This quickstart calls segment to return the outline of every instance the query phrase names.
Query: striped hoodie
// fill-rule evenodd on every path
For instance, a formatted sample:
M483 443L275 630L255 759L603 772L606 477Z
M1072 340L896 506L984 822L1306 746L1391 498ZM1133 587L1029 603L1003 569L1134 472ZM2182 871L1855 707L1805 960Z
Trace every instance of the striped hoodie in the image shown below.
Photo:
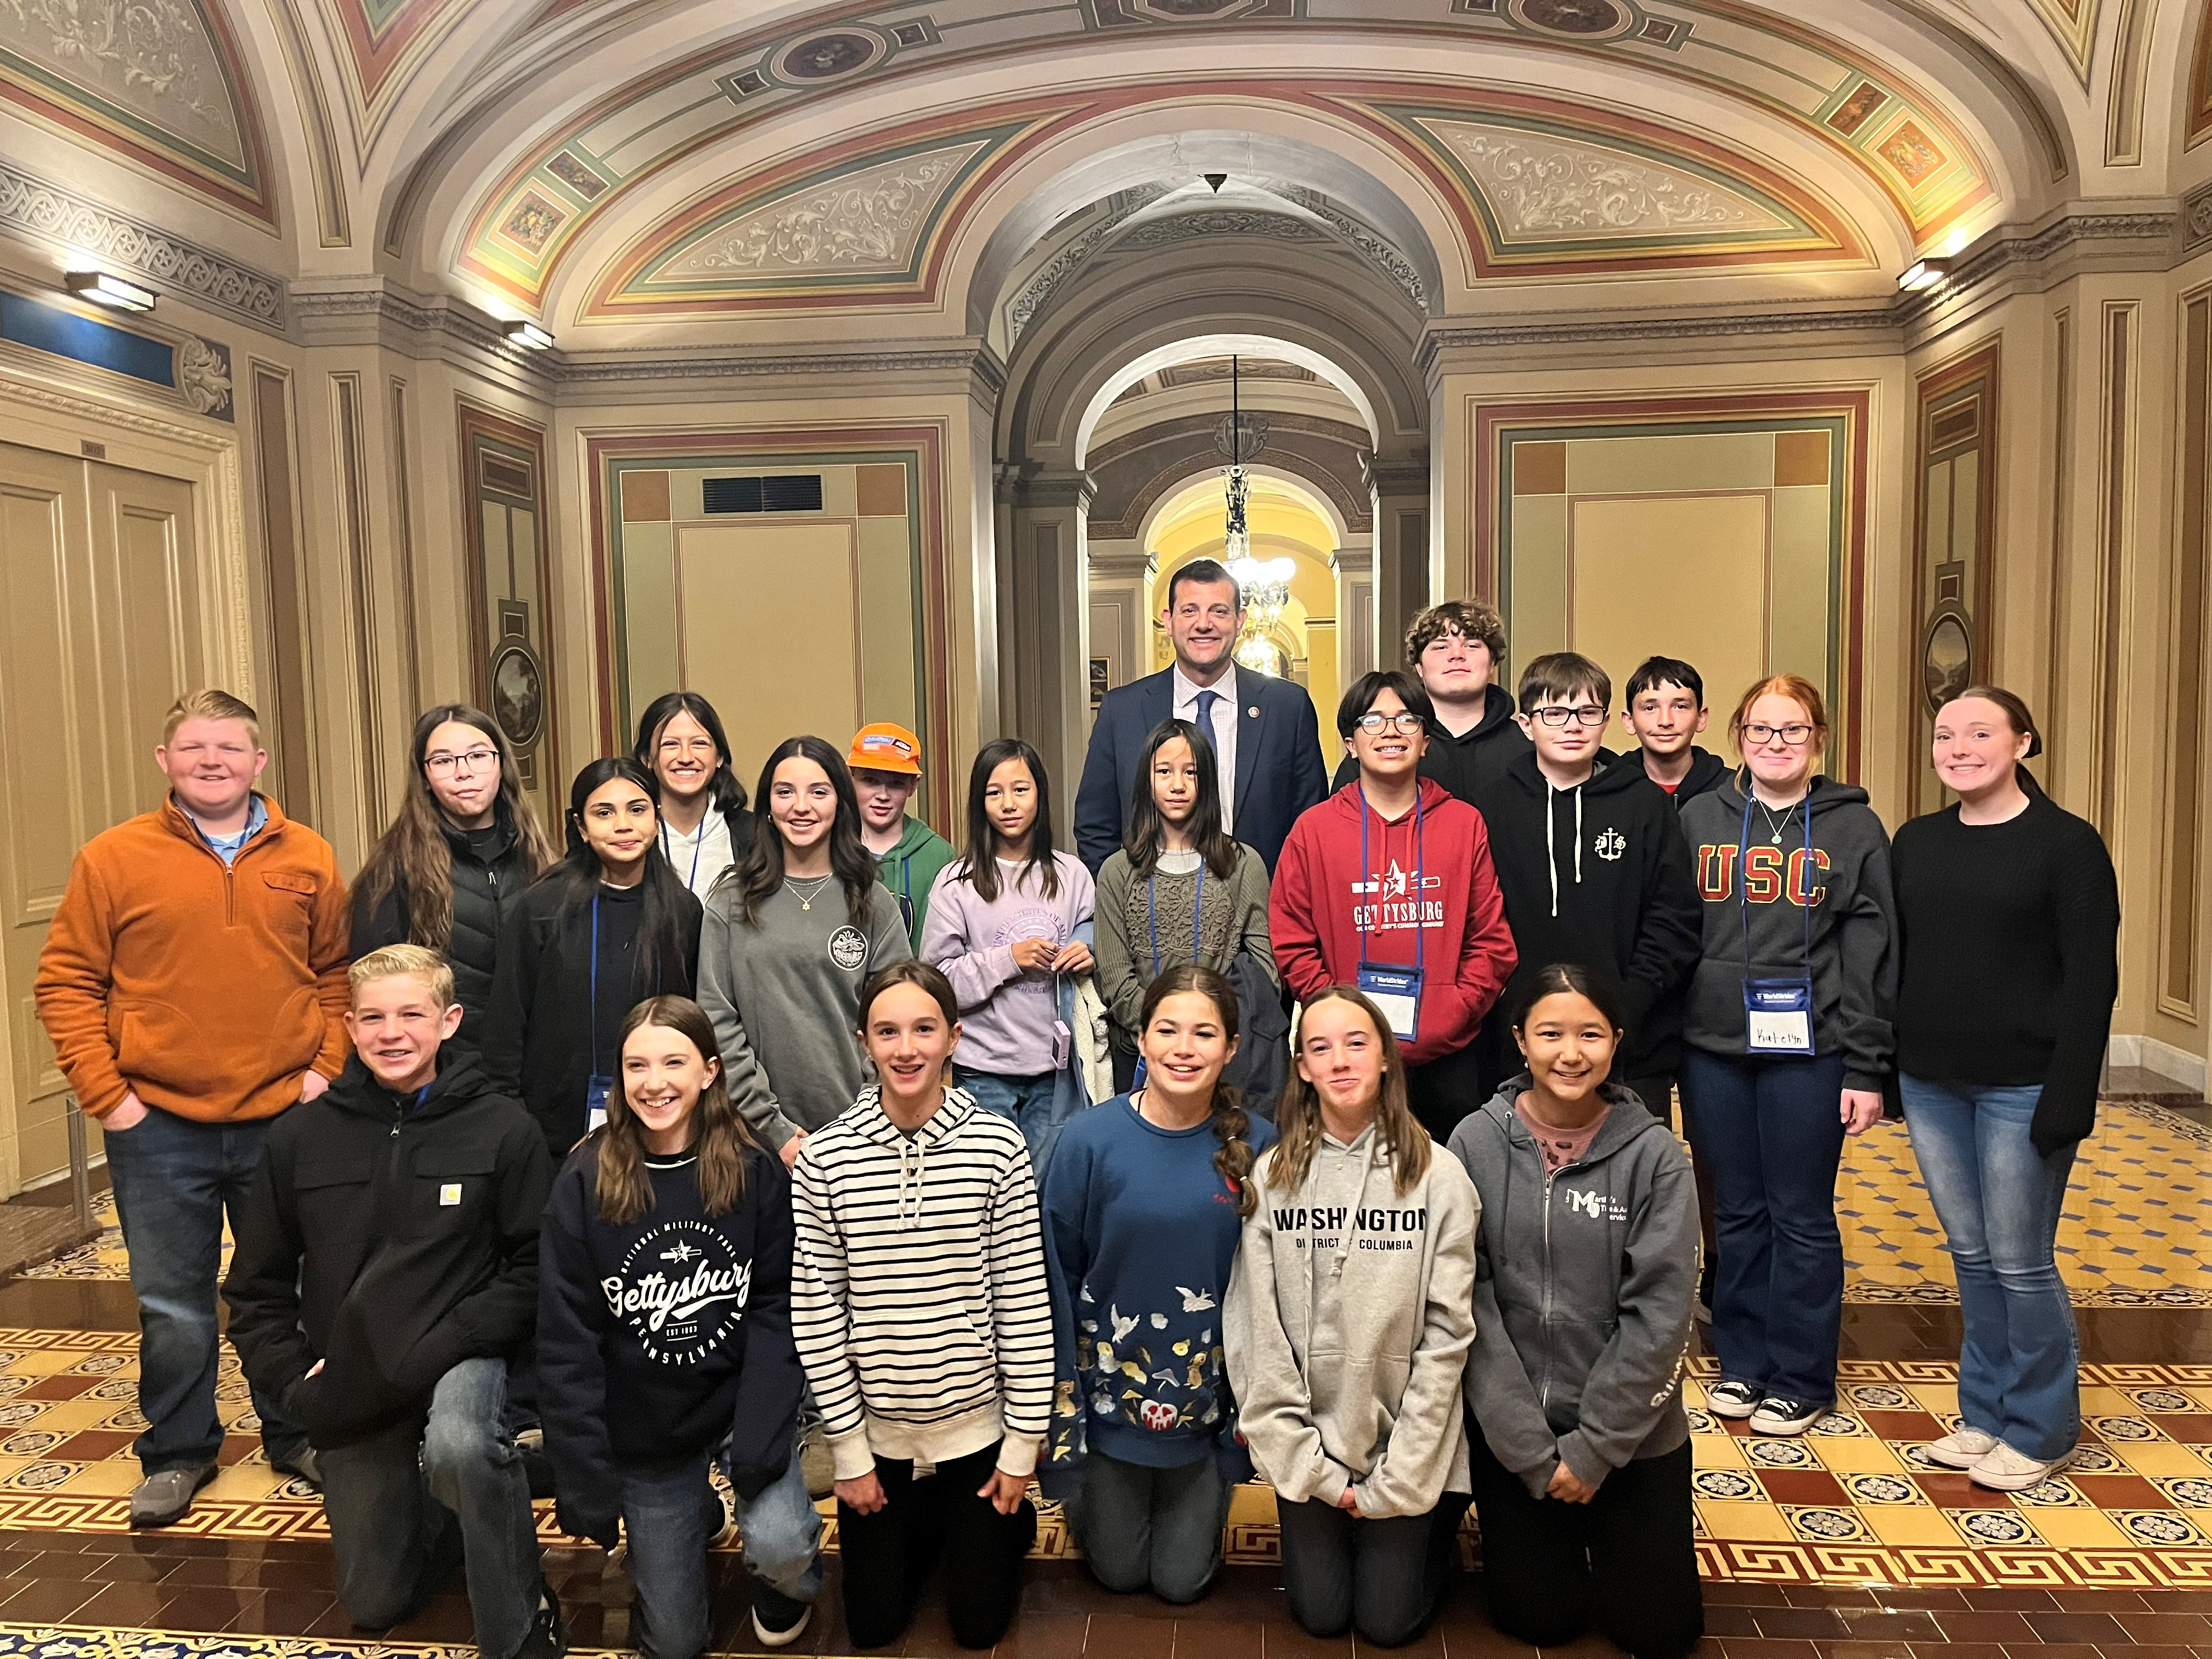
M798 1264L793 1289L793 1335L832 1446L839 1480L871 1473L875 1457L944 1462L1002 1441L997 1467L1012 1475L1031 1474L1048 1419L1054 1374L1052 1325L1035 1182L1022 1133L1010 1121L979 1109L963 1090L948 1087L942 1107L909 1136L881 1110L878 1087L870 1085L848 1110L805 1139L793 1176Z

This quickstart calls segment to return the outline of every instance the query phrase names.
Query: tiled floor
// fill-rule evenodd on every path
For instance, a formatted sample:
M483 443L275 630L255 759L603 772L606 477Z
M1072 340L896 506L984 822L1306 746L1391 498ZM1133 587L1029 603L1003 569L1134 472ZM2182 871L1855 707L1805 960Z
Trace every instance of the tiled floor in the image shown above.
M1959 1317L1940 1239L1902 1128L1885 1124L1854 1147L1838 1189L1851 1267L1839 1410L1801 1442L1765 1442L1695 1412L1699 1552L1707 1582L1709 1639L1698 1659L2212 1659L2212 1133L2200 1112L2142 1103L2106 1107L2075 1175L2061 1245L2081 1330L2087 1432L2076 1467L2029 1494L1990 1494L1916 1456L1953 1411ZM458 1582L401 1631L355 1632L337 1610L319 1504L262 1460L234 1364L225 1368L226 1468L180 1529L131 1534L121 1501L135 1476L135 1310L113 1234L0 1291L0 1659L310 1659L318 1655L460 1659L473 1649ZM1272 1498L1253 1487L1238 1494L1222 1581L1200 1606L1181 1610L1098 1591L1074 1559L1055 1515L1042 1531L1020 1616L999 1654L1114 1659L1289 1659L1353 1654L1354 1643L1310 1639L1289 1621L1274 1568ZM626 1584L596 1549L571 1547L543 1516L548 1564L581 1648L627 1643ZM1526 1653L1486 1624L1478 1571L1466 1574L1413 1655ZM718 1555L716 1651L751 1651L739 1557ZM850 1652L836 1613L835 1560L823 1613L798 1651ZM903 1650L918 1656L957 1652L941 1613L925 1607ZM1701 1358L1688 1389L1693 1408L1714 1366ZM1588 1638L1575 1649L1592 1659L1613 1650Z

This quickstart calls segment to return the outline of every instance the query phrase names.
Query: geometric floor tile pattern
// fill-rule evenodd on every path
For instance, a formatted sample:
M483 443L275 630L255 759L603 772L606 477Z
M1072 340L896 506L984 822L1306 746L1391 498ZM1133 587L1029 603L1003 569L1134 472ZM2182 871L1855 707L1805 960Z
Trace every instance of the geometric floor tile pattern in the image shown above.
M2212 1366L2142 1364L2085 1367L2083 1444L2072 1468L2026 1493L1991 1493L1924 1461L1918 1448L1955 1425L1955 1367L1939 1361L1844 1361L1838 1408L1800 1440L1758 1437L1701 1408L1714 1363L1696 1358L1689 1382L1700 1563L1708 1581L1841 1585L2212 1589ZM0 1529L71 1533L127 1531L127 1493L137 1478L135 1334L0 1328ZM169 1536L245 1540L319 1540L328 1536L319 1498L266 1465L234 1358L227 1357L219 1396L229 1427L220 1473ZM1272 1564L1278 1555L1272 1494L1257 1485L1239 1490L1231 1518L1226 1557L1232 1565ZM1058 1510L1047 1508L1036 1558L1072 1559L1075 1553ZM539 1530L549 1545L562 1539L544 1504Z
M2075 1304L2081 1306L2212 1308L2212 1129L2148 1103L2105 1103L2073 1168L2057 1241L2058 1266ZM1957 1293L1942 1233L1902 1122L1883 1121L1846 1144L1838 1182L1838 1212L1847 1258L1846 1298L1853 1302L1955 1304ZM94 1216L104 1231L94 1242L24 1273L24 1279L128 1281L127 1261L111 1194L95 1200Z

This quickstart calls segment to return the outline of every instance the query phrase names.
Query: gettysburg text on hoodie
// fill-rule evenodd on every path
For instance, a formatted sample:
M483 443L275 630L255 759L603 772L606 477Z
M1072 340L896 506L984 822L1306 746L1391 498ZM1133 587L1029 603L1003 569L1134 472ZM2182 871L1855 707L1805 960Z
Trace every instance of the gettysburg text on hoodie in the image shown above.
M1514 969L1516 957L1480 814L1431 780L1420 781L1417 810L1388 821L1369 806L1356 782L1303 814L1293 827L1277 866L1270 904L1270 929L1278 970L1302 1001L1330 985L1355 983L1362 960L1396 969L1420 964L1424 975L1414 1040L1401 1048L1406 1064L1419 1066L1471 1043Z

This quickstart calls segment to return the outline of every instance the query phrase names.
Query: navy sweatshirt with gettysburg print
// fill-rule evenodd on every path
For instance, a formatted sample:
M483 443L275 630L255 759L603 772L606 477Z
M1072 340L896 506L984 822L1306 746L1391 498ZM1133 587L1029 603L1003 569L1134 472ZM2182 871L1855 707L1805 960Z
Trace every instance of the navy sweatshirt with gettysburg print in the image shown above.
M756 1496L787 1467L803 1382L789 1322L793 1229L788 1177L778 1158L748 1148L744 1197L723 1216L707 1216L699 1193L696 1156L647 1160L654 1201L638 1221L617 1225L599 1216L595 1194L600 1133L577 1148L557 1176L541 1235L538 1356L546 1447L556 1468L562 1529L612 1546L623 1467L664 1468L708 1452L729 1435L731 1481L743 1497Z

